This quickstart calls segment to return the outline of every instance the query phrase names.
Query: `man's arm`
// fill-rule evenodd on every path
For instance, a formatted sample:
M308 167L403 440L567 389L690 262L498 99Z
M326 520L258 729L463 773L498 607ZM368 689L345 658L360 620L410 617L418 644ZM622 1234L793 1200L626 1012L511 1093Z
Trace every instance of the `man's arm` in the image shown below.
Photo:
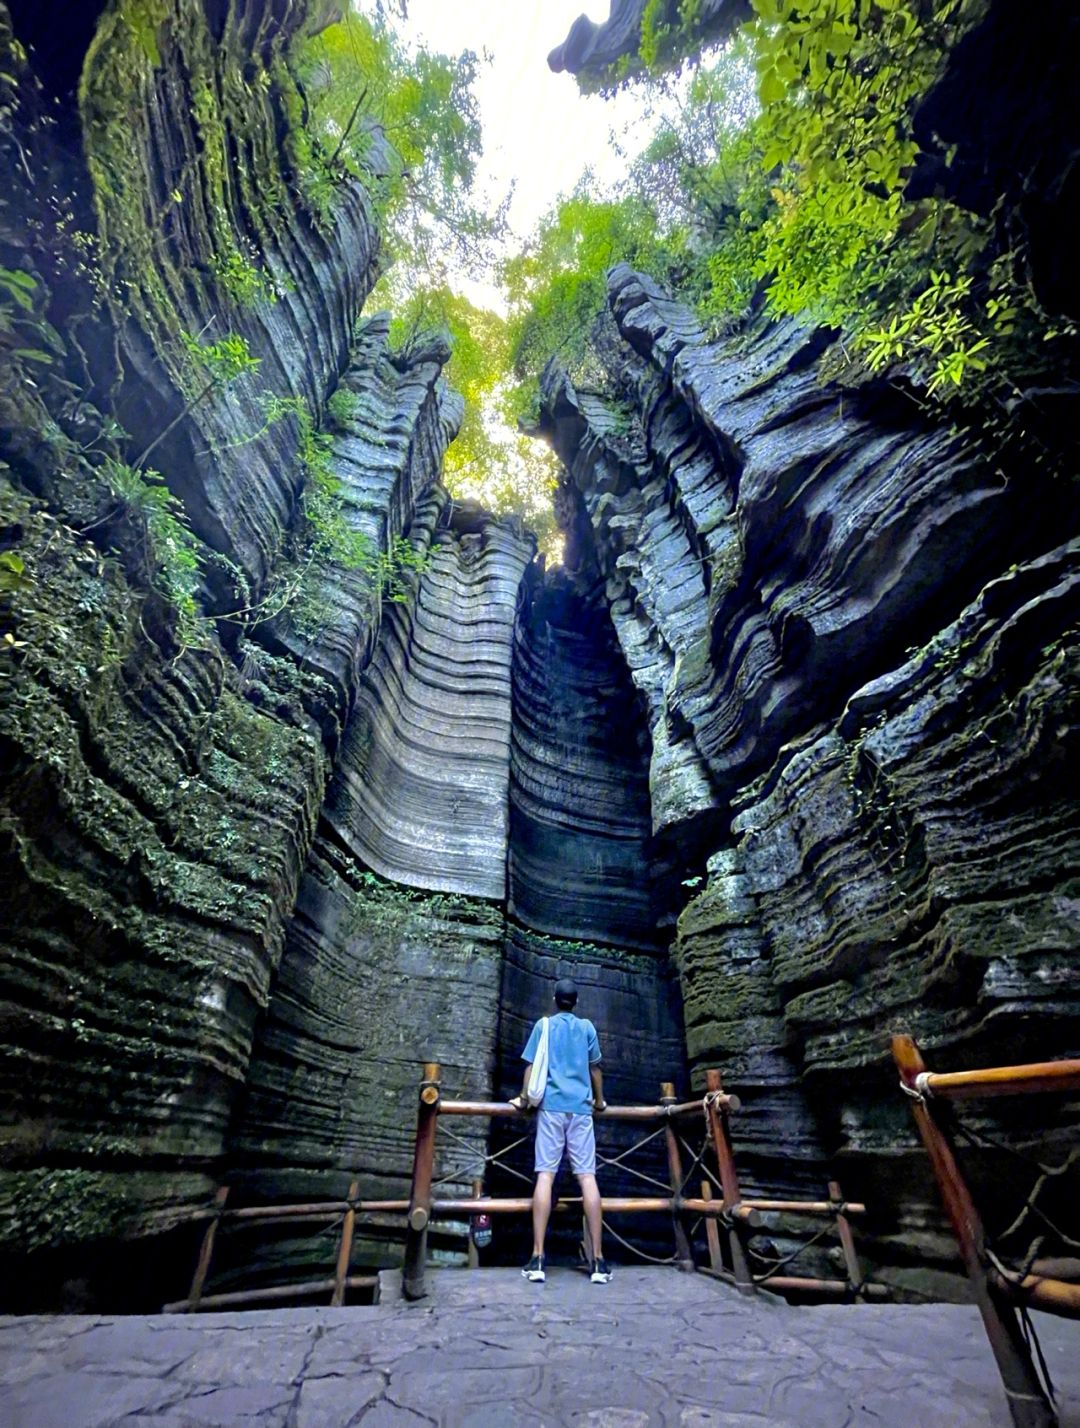
M593 1104L594 1110L599 1111L606 1109L606 1102L603 1097L601 1064L597 1063L590 1066L589 1071L591 1086L593 1094Z
M524 1110L528 1108L527 1099L527 1091L533 1062L525 1063L522 1090L518 1096L510 1098L510 1104L519 1109Z

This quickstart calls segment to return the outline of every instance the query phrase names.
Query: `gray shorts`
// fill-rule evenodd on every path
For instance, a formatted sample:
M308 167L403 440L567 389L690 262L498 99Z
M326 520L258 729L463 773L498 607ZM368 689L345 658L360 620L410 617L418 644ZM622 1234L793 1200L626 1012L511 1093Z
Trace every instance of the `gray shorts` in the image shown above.
M596 1174L595 1138L592 1115L540 1109L537 1116L534 1171L558 1173L564 1150L569 1150L571 1169L575 1175Z

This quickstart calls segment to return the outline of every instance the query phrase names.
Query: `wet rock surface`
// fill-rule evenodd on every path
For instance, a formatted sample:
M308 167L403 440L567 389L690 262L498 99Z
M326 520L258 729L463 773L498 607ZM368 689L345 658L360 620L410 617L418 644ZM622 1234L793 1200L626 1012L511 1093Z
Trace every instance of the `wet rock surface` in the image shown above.
M660 7L660 15L644 0L611 0L609 17L599 24L583 14L574 22L565 40L549 53L548 66L555 72L567 71L576 77L584 89L613 84L618 76L616 67L621 60L634 60L641 46L643 16L652 9L652 24L678 26L683 20L683 10L673 3ZM730 34L743 22L754 17L749 0L701 0L694 8L691 26L694 36L715 41Z
M20 142L42 149L98 246L102 275L132 299L126 318L96 299L85 269L50 251L51 197L21 185L3 225L4 262L35 262L42 307L73 341L40 384L3 394L6 465L0 481L4 536L29 574L10 606L20 651L0 716L5 764L0 996L5 1004L0 1238L19 1252L168 1229L205 1198L220 1173L227 1125L246 1075L257 1013L266 1006L340 736L379 628L381 581L369 571L329 570L279 619L177 633L176 616L153 586L149 535L102 482L98 440L126 425L126 459L156 468L204 546L202 602L212 609L273 605L298 572L282 569L304 474L299 403L313 433L342 371L351 418L332 434L344 525L368 537L373 563L404 533L460 419L460 402L439 380L446 344L388 360L386 317L353 327L376 272L377 239L368 198L357 184L341 185L320 217L288 177L290 79L281 59L304 19L304 6L285 2L272 15L241 2L208 19L209 6L176 4L155 19L158 64L120 14L102 20L78 95L61 80L83 61L68 51L91 37L81 26L32 51L46 86L64 91L51 127ZM225 389L186 359L184 333L203 342L243 338L259 367ZM271 422L269 400L286 412Z
M356 1174L367 1197L406 1194L411 1167L415 1096L421 1060L441 1063L446 1093L484 1099L493 1089L501 980L511 723L510 655L518 587L533 545L512 522L499 523L475 512L452 518L446 493L436 493L419 518L430 540L428 565L412 582L407 602L387 604L377 649L360 687L289 930L275 992L261 1025L232 1144L245 1165L245 1185L279 1195L293 1191L335 1193ZM477 1121L461 1133L470 1146L484 1141L487 1126Z
M625 267L608 275L612 323L594 338L609 388L580 391L555 367L545 373L541 426L566 465L570 561L598 580L650 729L651 820L703 874L686 901L672 950L681 980L690 1067L720 1066L745 1103L733 1127L746 1184L760 1192L822 1190L828 1164L841 1167L846 1194L876 1202L868 1232L902 1284L914 1285L911 1268L896 1265L896 1231L938 1264L949 1249L888 1063L888 1035L902 1028L923 1040L931 1066L952 1068L1076 1054L1076 803L1064 771L1075 737L1077 544L1060 542L1076 525L1049 481L1041 504L1027 500L1027 471L1008 473L973 434L931 427L886 394L828 382L829 335L754 319L730 337L710 340L686 308ZM1043 1102L1015 1117L965 1108L974 1128L1016 1137L1056 1165L1053 1142L1070 1113ZM995 1185L1000 1201L1022 1203L1024 1174L1015 1167ZM981 1183L988 1167L976 1156L969 1172Z
M120 1424L197 1428L256 1421L267 1428L404 1428L425 1423L447 1428L592 1424L596 1428L836 1428L839 1424L905 1428L915 1422L961 1428L1007 1428L1011 1417L976 1310L966 1306L849 1306L794 1310L778 1301L747 1301L705 1277L621 1266L606 1287L556 1266L543 1286L524 1283L516 1270L447 1271L433 1276L434 1296L424 1303L175 1318L37 1318L0 1320L0 1376L9 1428L119 1428ZM1036 1314L1037 1328L1060 1395L1062 1428L1080 1423L1080 1377L1067 1323Z

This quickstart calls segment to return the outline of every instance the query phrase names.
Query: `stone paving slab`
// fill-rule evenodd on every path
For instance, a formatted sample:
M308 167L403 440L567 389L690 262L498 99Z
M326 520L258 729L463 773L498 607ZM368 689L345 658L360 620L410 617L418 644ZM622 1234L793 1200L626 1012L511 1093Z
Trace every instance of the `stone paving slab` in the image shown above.
M747 1301L707 1276L626 1266L604 1287L569 1269L552 1269L544 1286L530 1285L512 1270L434 1272L432 1298L410 1305L388 1293L379 1307L264 1311L179 1317L0 1317L0 1428L232 1428L421 1428L850 1428L1011 1428L1004 1397L977 1312L968 1307L864 1305L794 1308L767 1297ZM1080 1428L1080 1325L1036 1314L1043 1349L1059 1389L1062 1428Z

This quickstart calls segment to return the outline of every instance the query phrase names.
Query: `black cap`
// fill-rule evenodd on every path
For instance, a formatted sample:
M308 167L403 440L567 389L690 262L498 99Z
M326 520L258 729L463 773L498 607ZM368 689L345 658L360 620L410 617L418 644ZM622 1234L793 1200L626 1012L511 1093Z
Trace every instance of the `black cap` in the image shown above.
M554 996L557 1004L571 1007L576 1003L578 996L578 989L574 981L568 978L561 978L555 983Z

